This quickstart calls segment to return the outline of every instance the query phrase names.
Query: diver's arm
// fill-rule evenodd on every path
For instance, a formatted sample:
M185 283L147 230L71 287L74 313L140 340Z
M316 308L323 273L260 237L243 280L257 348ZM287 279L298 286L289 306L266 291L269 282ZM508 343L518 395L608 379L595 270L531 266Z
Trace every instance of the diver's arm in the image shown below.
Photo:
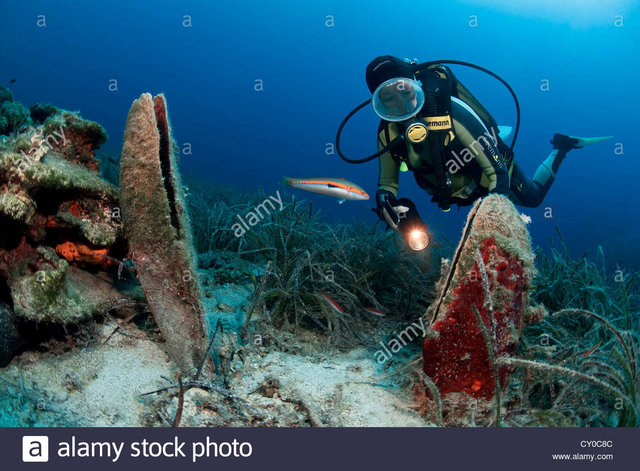
M501 155L494 140L493 133L497 133L497 128L493 126L488 130L474 111L470 107L460 100L452 97L452 113L454 120L454 133L466 151L471 152L483 173L489 193L509 194L510 179L508 168Z
M379 158L379 170L378 189L381 189L389 191L395 196L397 196L399 188L399 167L391 157L390 152L387 152Z
M493 143L491 137L487 138L486 135L472 136L468 131L457 134L465 148L469 150L475 156L475 160L479 165L484 175L488 181L488 189L489 193L508 194L510 190L510 178L508 169L497 148Z
M476 160L480 165L484 174L489 181L488 190L490 194L494 193L507 195L510 190L510 177L505 164L504 163L501 156L497 153L497 162L494 157L486 152L481 152L476 156Z
M379 170L378 189L388 191L397 197L399 186L399 165L394 160L389 150L379 157ZM384 129L381 129L378 135L378 150L380 150L387 145Z

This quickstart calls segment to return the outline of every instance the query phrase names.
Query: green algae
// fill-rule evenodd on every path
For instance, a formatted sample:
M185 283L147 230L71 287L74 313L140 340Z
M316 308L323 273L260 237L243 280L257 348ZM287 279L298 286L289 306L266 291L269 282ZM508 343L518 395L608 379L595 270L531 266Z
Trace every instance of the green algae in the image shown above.
M24 126L32 123L29 110L25 106L18 102L12 101L6 101L0 105L0 134L8 134Z
M53 135L61 130L64 130L65 140L75 145L79 142L83 146L88 146L92 149L98 149L108 138L106 131L101 125L95 122L81 118L78 112L72 112L63 110L59 110L58 112L46 118L43 125L45 135Z
M60 319L67 321L77 320L75 314L78 299L68 298L60 294L65 294L66 278L68 267L66 260L58 259L53 249L42 247L36 250L44 259L49 261L51 266L39 270L31 274L27 273L14 279L11 288L13 296L15 313L22 318L38 322Z
M57 190L75 190L82 194L111 198L116 198L118 193L115 186L101 179L99 175L92 171L69 162L63 158L55 155L55 152L49 152L39 162L29 156L12 152L2 152L0 156L0 173L4 173L10 178L15 178L24 181L24 186L31 189L38 188Z
M26 195L8 190L6 190L0 194L0 213L14 220L19 221L24 223L28 223L34 215L36 211L36 207L35 202L28 197Z

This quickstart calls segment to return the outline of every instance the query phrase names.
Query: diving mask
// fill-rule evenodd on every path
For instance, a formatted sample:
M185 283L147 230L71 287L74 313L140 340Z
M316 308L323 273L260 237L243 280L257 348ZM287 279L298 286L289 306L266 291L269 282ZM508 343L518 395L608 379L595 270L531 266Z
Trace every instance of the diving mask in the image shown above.
M406 78L393 78L382 83L373 93L372 104L374 110L378 116L387 121L401 123L404 130L405 140L416 144L422 142L426 139L428 132L427 126L416 117L421 110L425 102L425 94L420 84L416 81Z
M392 122L397 122L404 121L413 117L419 113L423 106L425 101L425 95L420 84L416 81L406 78L393 78L382 83L374 92L372 98L372 106L377 115L384 120Z

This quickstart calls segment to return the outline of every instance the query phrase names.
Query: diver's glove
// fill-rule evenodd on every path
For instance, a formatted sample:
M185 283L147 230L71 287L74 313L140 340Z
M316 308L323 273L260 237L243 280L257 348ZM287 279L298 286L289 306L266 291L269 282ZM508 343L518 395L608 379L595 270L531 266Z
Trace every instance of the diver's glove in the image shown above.
M578 145L580 141L576 138L569 136L556 133L553 138L550 142L553 146L554 149L557 149L561 152L568 153L571 149L582 148Z
M406 217L406 214L410 208L404 205L388 190L379 189L376 194L376 198L377 208L374 210L380 219L386 222L389 227L398 232L398 226L402 218Z

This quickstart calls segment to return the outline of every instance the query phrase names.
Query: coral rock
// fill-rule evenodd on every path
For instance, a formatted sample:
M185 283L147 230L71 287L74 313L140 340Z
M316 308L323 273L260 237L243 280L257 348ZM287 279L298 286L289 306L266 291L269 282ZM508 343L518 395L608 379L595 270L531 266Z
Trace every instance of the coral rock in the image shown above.
M439 283L440 295L427 312L428 321L432 322L433 336L423 342L424 371L434 382L442 395L452 392L463 392L472 397L490 399L495 393L494 371L482 330L477 321L476 313L480 314L496 356L511 354L517 346L528 309L529 285L535 274L529 235L525 225L512 203L504 196L492 195L478 202L470 212L462 239L451 263ZM504 385L510 371L505 366L499 369L500 385Z
M20 103L12 101L5 101L0 107L0 134L7 134L25 125L31 124L31 120L29 110Z
M30 114L33 122L38 124L42 124L47 118L53 115L59 111L55 106L49 104L37 103L29 108Z
M121 199L125 231L137 270L138 277L144 290L152 312L166 340L166 346L170 356L186 375L193 374L197 365L203 358L206 344L203 319L203 309L199 284L196 278L196 260L191 241L190 225L186 213L183 191L177 168L174 145L172 140L164 95L159 95L152 99L150 94L143 94L131 107L127 120L121 159Z
M23 238L22 244L14 251L15 262L14 269L9 272L8 284L10 288L16 315L23 319L38 322L75 323L108 310L122 294L111 282L85 271L63 259L59 259L54 250L43 245L33 250Z
M0 135L4 134L7 135L25 125L31 124L31 118L29 109L23 106L21 103L14 101L11 92L5 87L0 84Z
M0 104L2 104L5 102L9 101L13 101L13 96L10 90L2 85L0 83Z
M19 327L26 321L66 323L82 321L110 308L132 288L121 282L122 291L115 290L113 280L116 268L111 275L100 270L114 265L113 257L123 258L127 252L121 220L111 215L118 206L118 188L100 178L97 161L92 153L107 139L104 130L96 123L82 119L78 114L58 109L50 105L36 105L29 110L15 101L7 89L0 87L0 98L6 123L6 111L18 111L24 117L6 129L11 134L0 141L0 272L0 301L11 305ZM24 109L32 115L27 118Z
M94 153L107 139L106 131L97 123L83 119L76 113L65 111L61 111L46 118L43 124L44 134L58 139L49 139L51 147L64 155L67 160L98 173L99 163L95 157Z

